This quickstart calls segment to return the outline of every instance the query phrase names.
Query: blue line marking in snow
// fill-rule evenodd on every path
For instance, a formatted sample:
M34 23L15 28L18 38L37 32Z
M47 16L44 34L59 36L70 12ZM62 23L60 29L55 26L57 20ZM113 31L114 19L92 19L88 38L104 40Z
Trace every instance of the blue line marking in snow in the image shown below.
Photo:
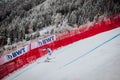
M97 46L89 51L80 56L73 60L65 64L63 67L65 67L73 63L83 57L89 54L98 48L109 42L119 36L120 36L120 33L116 35L102 43Z
M30 66L27 66L27 68L21 72L19 73L14 77L9 80L14 80L15 79L23 73L36 66L34 65Z
M75 59L71 61L63 66L64 67L70 64L71 64L76 61L88 54L95 50L96 49L100 47L113 39L119 36L120 36L120 33L118 34L106 41L99 45L93 49L89 51ZM29 66L31 67L27 66L29 67L27 68L23 71L19 73L14 77L11 79L9 80L12 80L16 78L22 74L23 73L36 66L35 65ZM66 51L66 48L61 51L62 53L65 49ZM69 45L69 47L72 47L72 45Z

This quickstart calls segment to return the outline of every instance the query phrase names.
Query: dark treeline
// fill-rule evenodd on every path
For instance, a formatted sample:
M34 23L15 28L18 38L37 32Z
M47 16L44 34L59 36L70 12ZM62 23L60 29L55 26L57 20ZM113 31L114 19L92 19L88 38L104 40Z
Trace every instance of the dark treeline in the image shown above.
M11 44L15 42L21 41L21 40L25 39L25 34L30 34L28 33L34 32L43 28L43 27L55 24L59 24L66 19L68 20L68 24L71 26L74 26L74 24L79 25L84 24L89 21L92 21L99 18L100 15L108 16L116 14L120 12L120 0L0 0L0 46L7 44L7 39L9 38ZM59 20L56 20L55 18L59 13Z

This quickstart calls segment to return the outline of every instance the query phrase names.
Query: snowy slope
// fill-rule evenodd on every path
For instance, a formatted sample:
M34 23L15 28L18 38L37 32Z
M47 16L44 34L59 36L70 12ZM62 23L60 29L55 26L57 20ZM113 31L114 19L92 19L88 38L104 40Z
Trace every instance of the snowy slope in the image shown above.
M49 63L37 63L42 60L40 59L26 67L17 71L5 78L3 79L6 80L119 80L120 78L120 68L119 70L120 64L120 27L109 31L105 32L79 41L67 46L57 50L53 52L53 55L51 56L56 58L51 60L53 61Z

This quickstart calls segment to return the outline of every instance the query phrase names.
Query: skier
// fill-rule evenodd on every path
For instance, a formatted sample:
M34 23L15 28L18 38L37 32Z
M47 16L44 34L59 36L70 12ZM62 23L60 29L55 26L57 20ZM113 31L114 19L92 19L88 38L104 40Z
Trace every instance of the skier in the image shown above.
M45 62L50 62L51 58L52 60L51 54L52 56L52 50L50 48L46 47L45 49L47 50L48 54L46 59Z
M45 49L47 50L49 56L50 55L52 54L52 50L50 48L46 47Z

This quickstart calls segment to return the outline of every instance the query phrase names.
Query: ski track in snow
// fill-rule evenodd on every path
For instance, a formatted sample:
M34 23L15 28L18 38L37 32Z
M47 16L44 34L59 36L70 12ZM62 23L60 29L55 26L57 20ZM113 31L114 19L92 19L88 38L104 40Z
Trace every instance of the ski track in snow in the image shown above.
M120 62L120 27L106 32L101 33L91 37L76 42L67 46L66 46L54 51L52 55L52 56L56 58L52 60L56 62L46 63L38 63L40 64L36 63L39 62L42 58L37 60L33 63L28 66L16 71L8 76L9 77L4 78L4 80L118 80L120 79L119 74L120 76L120 68L119 70Z

